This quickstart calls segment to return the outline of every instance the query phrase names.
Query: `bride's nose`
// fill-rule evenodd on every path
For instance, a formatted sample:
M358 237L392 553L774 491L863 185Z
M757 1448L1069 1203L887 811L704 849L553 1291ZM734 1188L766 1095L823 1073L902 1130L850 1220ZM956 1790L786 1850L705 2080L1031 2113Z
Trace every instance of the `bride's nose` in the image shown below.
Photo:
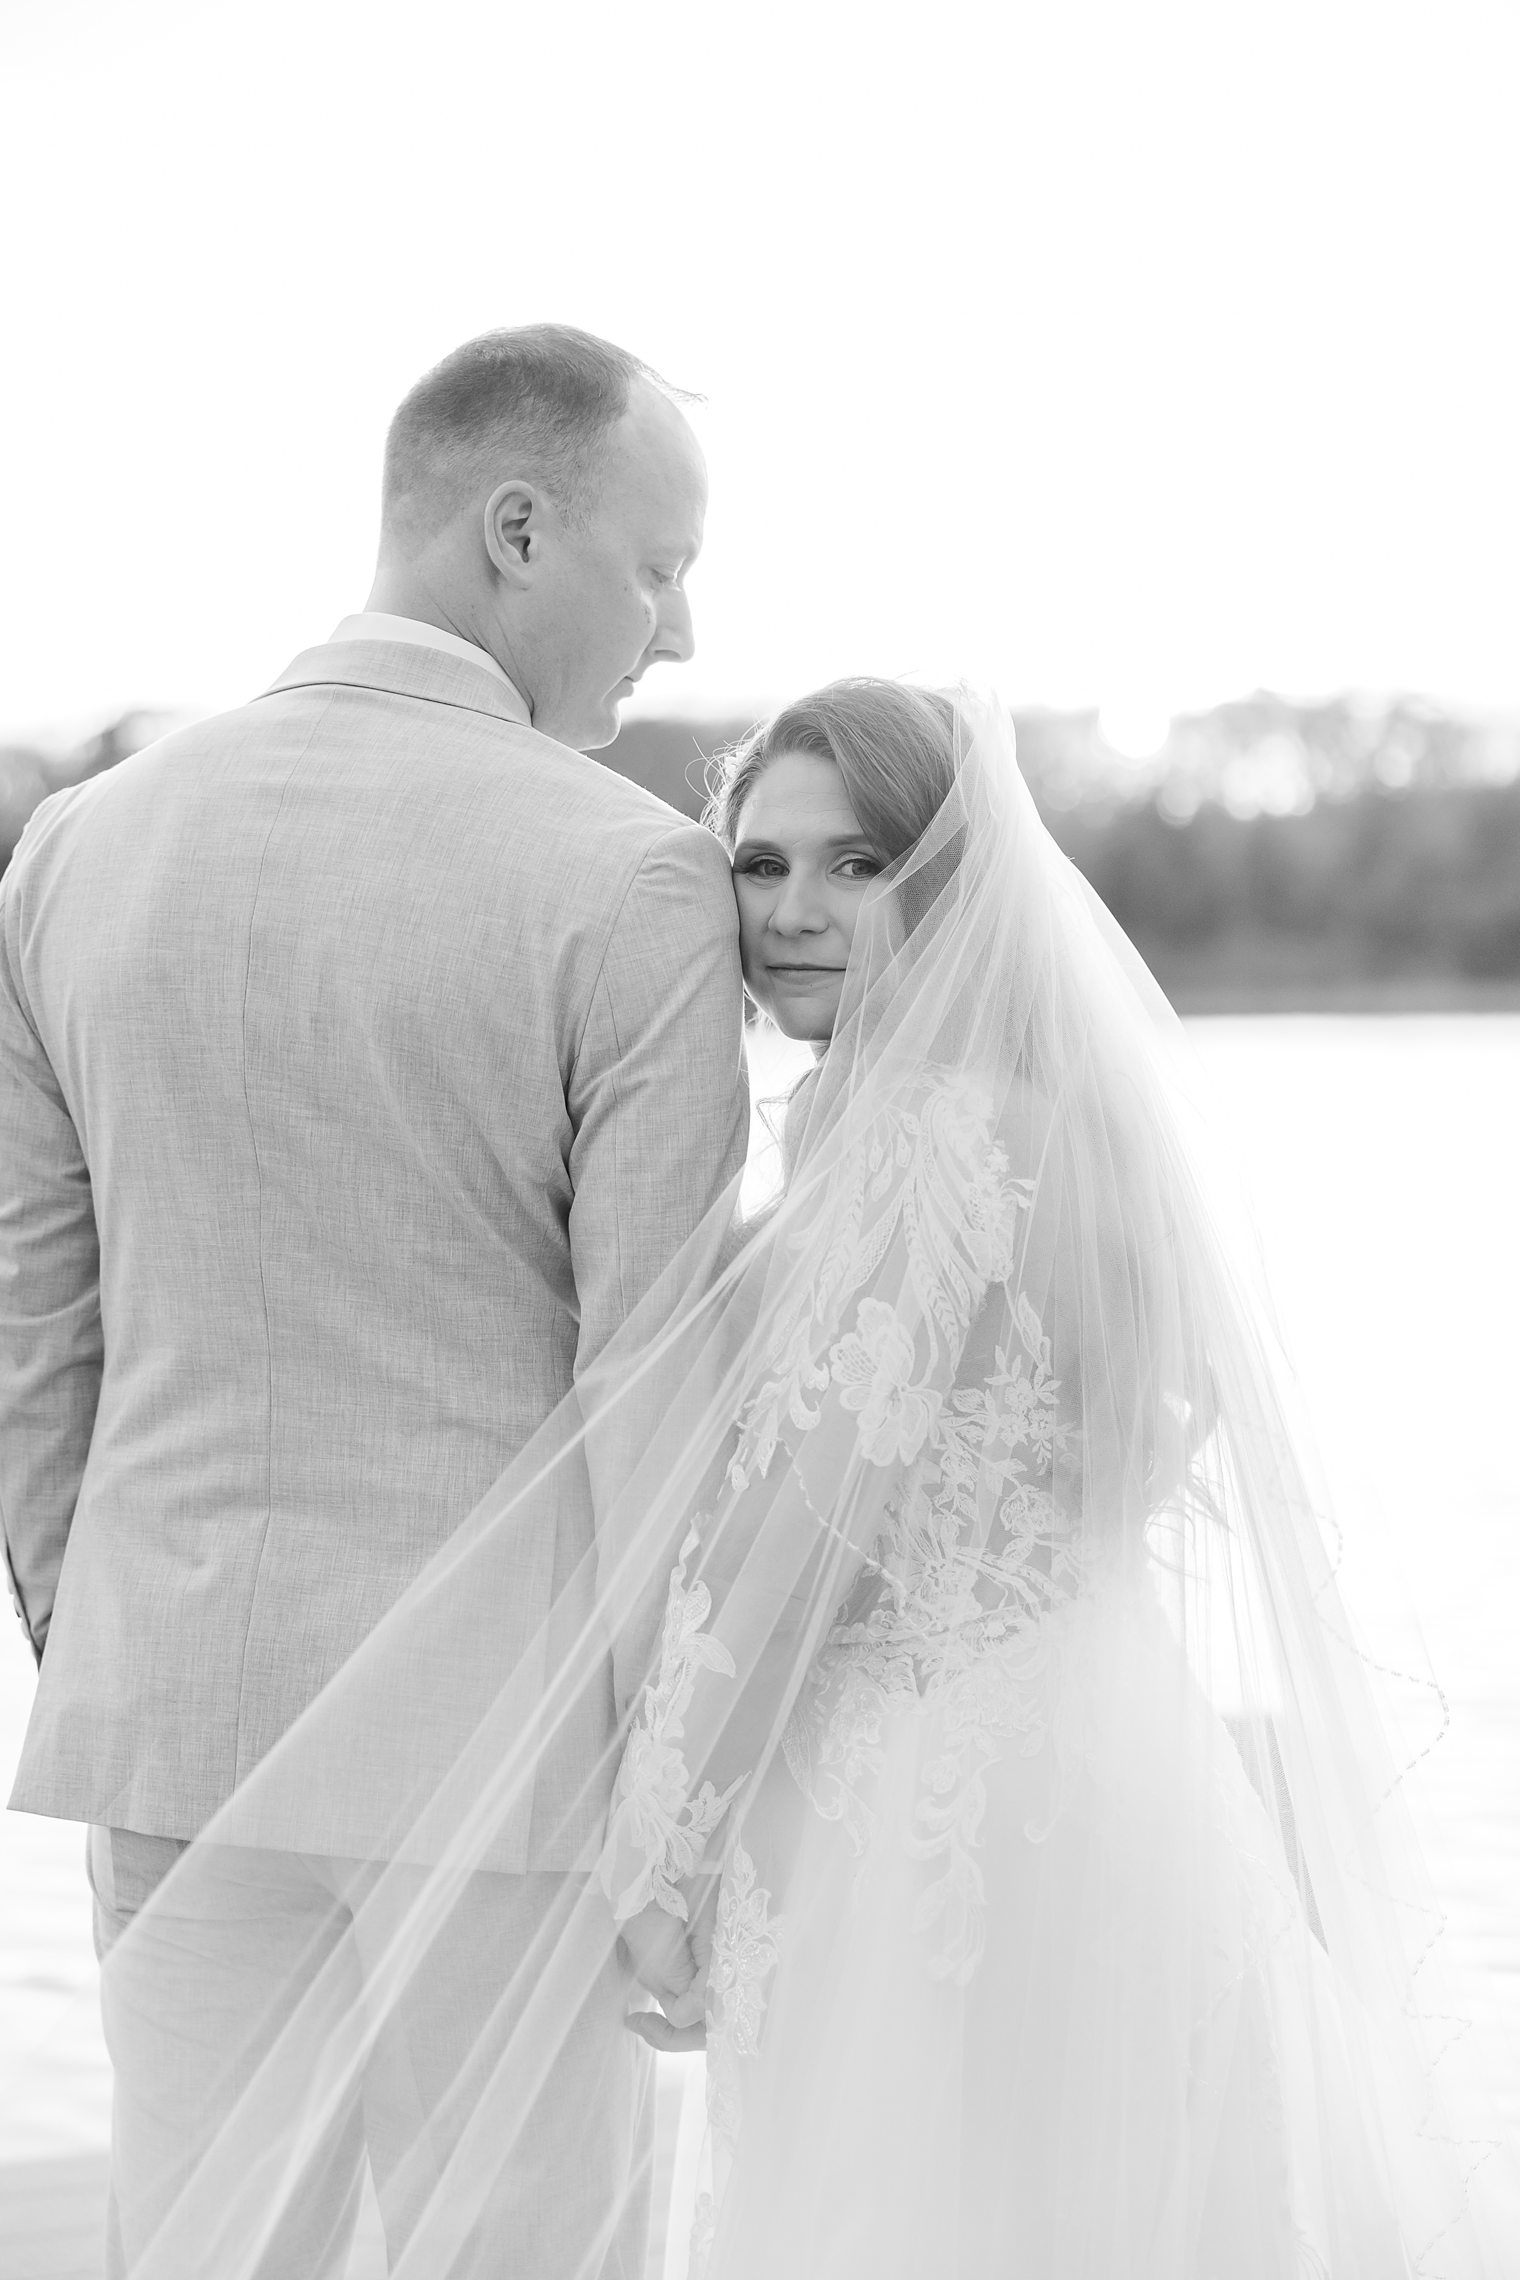
M815 884L793 870L787 878L772 908L770 922L773 931L786 936L820 933L827 929L829 918L822 896Z

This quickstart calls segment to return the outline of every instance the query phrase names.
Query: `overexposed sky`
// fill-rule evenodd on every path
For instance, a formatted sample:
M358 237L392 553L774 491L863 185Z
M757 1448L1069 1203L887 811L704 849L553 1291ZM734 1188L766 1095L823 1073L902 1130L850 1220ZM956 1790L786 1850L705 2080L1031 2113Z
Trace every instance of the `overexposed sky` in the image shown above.
M1105 703L1117 718L1206 703L1248 689L1414 688L1468 707L1520 708L1520 7L1515 0L913 0L680 0L633 9L623 0L257 0L0 0L3 510L0 591L0 737L144 705L236 703L365 596L374 550L380 444L394 401L439 354L485 327L554 316L612 336L709 400L696 416L713 473L707 548L692 581L700 653L692 667L650 675L641 711L761 702L846 670L989 676L1016 702Z

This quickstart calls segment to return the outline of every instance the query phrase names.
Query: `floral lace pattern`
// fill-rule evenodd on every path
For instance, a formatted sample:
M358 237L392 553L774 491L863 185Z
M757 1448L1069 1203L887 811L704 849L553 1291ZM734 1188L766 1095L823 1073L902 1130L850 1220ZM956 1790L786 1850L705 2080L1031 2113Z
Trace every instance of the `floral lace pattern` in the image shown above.
M778 1960L785 1918L771 1916L771 1894L756 1883L756 1866L736 1833L723 1877L709 1977L708 2034L709 2112L714 2130L731 2143L738 2137L738 2061L758 2053L766 1999L766 1986Z
M866 1460L882 1466L915 1458L937 1419L941 1397L935 1390L912 1383L915 1344L891 1307L876 1299L863 1299L858 1307L855 1329L836 1344L830 1354L832 1380L841 1387L840 1407L860 1414L859 1447Z
M788 1426L803 1434L817 1425L830 1384L840 1385L842 1407L861 1412L861 1452L871 1463L888 1464L916 1453L935 1420L940 1396L921 1380L945 1374L945 1348L952 1364L988 1287L1012 1271L1020 1212L1028 1206L1033 1183L1010 1177L1006 1153L990 1136L990 1105L977 1085L965 1078L927 1083L919 1104L878 1119L838 1169L835 1232L822 1260L773 1338L769 1377L746 1409L730 1476L736 1487L766 1473ZM916 1340L891 1307L871 1296L860 1300L852 1329L836 1339L847 1300L870 1283L890 1254L899 1254L922 1331Z
M685 1920L689 1911L678 1881L694 1873L707 1842L742 1782L742 1777L720 1794L709 1780L694 1795L681 1747L685 1719L700 1671L707 1670L732 1678L735 1664L725 1648L701 1629L710 1612L711 1594L700 1581L685 1589L688 1562L700 1539L695 1528L687 1535L671 1579L656 1678L645 1691L639 1717L630 1733L616 1789L605 1862L611 1864L619 1846L628 1845L642 1865L630 1883L610 1891L616 1919L621 1922L653 1903Z
M1048 1340L1026 1297L1012 1308L1019 1351L1001 1346L975 1388L958 1387L938 1417L911 1472L868 1609L835 1625L805 1684L784 1739L787 1763L817 1812L842 1823L862 1861L882 1832L871 1796L888 1718L908 1712L924 1720L919 1794L910 1825L897 1833L910 1852L939 1871L921 1895L915 1924L930 1938L929 1970L960 1984L972 1977L985 1947L984 1888L975 1848L986 1805L984 1773L1010 1741L1030 1754L1046 1739L1057 1628L1052 1619L1084 1580L1086 1562L1050 1491L1054 1461L1069 1439Z
M739 2137L742 2088L742 2061L758 2054L769 1980L779 1959L785 1918L771 1916L771 1894L757 1884L756 1867L735 1829L720 1893L709 1977L707 2057L707 2107L710 2136L703 2156L709 2166L708 2188L696 2197L689 2251L688 2280L702 2280L713 2244L717 2205Z
M1054 1461L1068 1437L1049 1340L1028 1297L1009 1291L1033 1183L1012 1176L985 1097L971 1080L927 1080L912 1103L876 1121L840 1168L828 1247L772 1341L764 1381L742 1415L729 1480L738 1489L767 1474L778 1449L814 1432L829 1404L855 1422L855 1457L901 1476L887 1506L888 1527L808 1674L783 1742L788 1764L818 1813L842 1821L862 1858L879 1832L870 1793L886 1718L909 1709L926 1720L920 1794L904 1844L934 1870L918 1909L935 1974L965 1980L982 1955L982 1878L974 1855L986 1801L983 1774L1009 1740L1032 1752L1043 1738L1040 1677L1051 1652L1045 1617L1074 1592L1082 1564L1051 1487ZM695 1529L672 1578L659 1666L641 1701L618 1780L608 1851L632 1849L637 1864L613 1896L620 1919L652 1901L685 1917L680 1888L746 1777L693 1791L680 1743L698 1675L736 1676L728 1650L704 1629L712 1608L705 1585L685 1583ZM970 1332L991 1317L1001 1333L963 1369ZM754 1898L729 1864L723 1904L741 1911ZM758 1994L732 2026L737 2048L758 2028Z

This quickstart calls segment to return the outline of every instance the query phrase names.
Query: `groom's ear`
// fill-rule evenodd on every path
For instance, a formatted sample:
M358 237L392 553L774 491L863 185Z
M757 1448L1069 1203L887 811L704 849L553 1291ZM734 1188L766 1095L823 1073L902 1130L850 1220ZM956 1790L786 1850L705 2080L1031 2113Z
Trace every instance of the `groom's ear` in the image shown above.
M533 486L520 478L500 483L487 502L484 513L484 537L487 550L496 569L515 586L528 583L542 546L543 510Z

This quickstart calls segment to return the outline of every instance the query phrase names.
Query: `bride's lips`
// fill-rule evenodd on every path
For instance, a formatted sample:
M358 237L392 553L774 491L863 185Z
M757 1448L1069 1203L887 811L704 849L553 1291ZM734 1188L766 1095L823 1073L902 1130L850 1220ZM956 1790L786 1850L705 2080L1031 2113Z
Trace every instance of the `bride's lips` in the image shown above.
M765 970L776 981L802 987L825 979L842 977L845 970L843 966L830 966L791 964L769 964Z

